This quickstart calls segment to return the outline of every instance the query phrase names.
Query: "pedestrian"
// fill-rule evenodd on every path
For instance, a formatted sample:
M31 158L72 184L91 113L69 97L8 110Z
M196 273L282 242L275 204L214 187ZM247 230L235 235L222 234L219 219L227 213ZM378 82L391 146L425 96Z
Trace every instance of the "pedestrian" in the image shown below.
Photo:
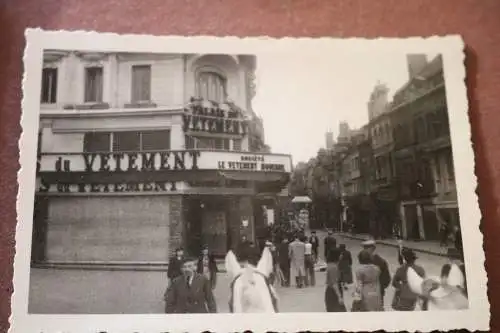
M193 258L184 258L181 263L182 274L174 279L167 289L164 298L166 303L165 310L166 313L175 313L179 314L192 313L217 313L217 308L210 281L203 275L196 272L197 259Z
M467 287L467 279L465 270L465 266L463 257L463 253L455 249L451 248L448 251L447 255L449 262L443 265L441 271L441 279L446 281L448 277L450 271L453 264L457 265L460 269L464 278L463 290L465 295L468 296Z
M404 261L402 253L403 247L404 249L403 241L400 236L397 236L398 260L398 262L400 266L404 264Z
M340 258L339 259L340 284L342 289L346 290L348 289L348 285L353 283L352 264L352 257L351 253L347 249L345 244L340 244L339 247Z
M394 297L392 303L392 308L397 311L414 311L419 297L417 294L413 293L408 284L407 277L408 268L411 267L421 278L425 277L425 270L420 266L415 264L417 257L414 251L407 248L403 248L402 253L404 264L398 268L393 278L392 284L395 289Z
M442 222L440 226L440 246L446 248L448 245L449 230L448 223L446 222Z
M378 267L380 271L380 275L379 279L380 285L380 291L382 298L382 305L384 304L385 290L390 285L391 281L391 276L389 270L388 264L386 260L376 253L376 241L371 239L366 241L362 243L364 250L370 253L372 263Z
M269 276L269 284L274 285L277 275L277 266L278 260L277 255L277 250L275 246L272 242L268 240L268 241L265 242L265 247L268 248L271 254L272 258L272 270Z
M342 290L339 287L340 272L339 269L339 262L340 250L334 249L328 253L326 260L327 264L326 275L325 304L327 312L345 312L346 310L344 303L343 294Z
M327 256L330 250L333 250L337 248L337 242L333 234L333 232L332 230L328 230L327 236L324 240L324 258L326 259Z
M198 258L197 267L197 273L205 276L210 282L212 289L215 289L216 285L218 269L214 256L211 254L209 252L208 246L205 245L202 250L200 257Z
M314 268L315 266L315 262L313 253L313 249L312 245L307 238L308 237L304 237L303 242L304 240L305 248L305 285L307 286L312 285L310 286L315 286L315 272Z
M381 271L378 266L374 264L372 260L373 256L368 250L363 250L358 254L359 266L356 271L356 289L355 293L360 296L355 296L355 298L359 297L362 307L362 311L384 311L383 305L380 279Z
M184 258L184 253L183 248L180 247L175 250L175 252L174 256L170 258L167 271L167 276L169 280L170 283L177 277L181 275L182 274L181 265L182 267L182 262Z
M290 286L290 266L289 247L289 243L287 237L284 237L281 243L278 248L278 260L280 269L283 274L283 278L282 285L283 287L287 287Z
M319 239L317 235L316 236L316 231L312 231L309 240L312 246L312 250L314 258L314 261L317 262L319 253L318 254L319 248Z
M300 239L298 235L296 235L294 241L290 243L289 248L289 255L291 264L290 265L290 277L292 283L294 281L297 288L302 288L304 283L305 275L305 244Z

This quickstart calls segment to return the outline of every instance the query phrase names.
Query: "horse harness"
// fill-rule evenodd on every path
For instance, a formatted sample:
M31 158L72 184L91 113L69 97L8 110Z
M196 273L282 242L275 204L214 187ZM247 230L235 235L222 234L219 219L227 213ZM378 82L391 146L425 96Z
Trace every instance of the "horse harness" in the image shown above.
M273 307L276 313L278 312L278 304L277 299L274 294L271 288L272 288L270 283L269 278L262 273L256 270L254 270L254 272L262 276L264 279L270 295ZM234 285L238 278L240 278L243 273L239 273L239 274L235 276L230 285L231 295L230 293L229 308L230 312L233 313L234 311L233 305Z

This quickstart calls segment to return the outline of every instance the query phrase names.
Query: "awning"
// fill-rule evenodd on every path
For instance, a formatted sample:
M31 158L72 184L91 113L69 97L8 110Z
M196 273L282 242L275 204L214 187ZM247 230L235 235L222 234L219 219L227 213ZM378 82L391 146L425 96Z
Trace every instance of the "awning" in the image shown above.
M292 203L310 203L313 201L307 196L297 196L292 199Z

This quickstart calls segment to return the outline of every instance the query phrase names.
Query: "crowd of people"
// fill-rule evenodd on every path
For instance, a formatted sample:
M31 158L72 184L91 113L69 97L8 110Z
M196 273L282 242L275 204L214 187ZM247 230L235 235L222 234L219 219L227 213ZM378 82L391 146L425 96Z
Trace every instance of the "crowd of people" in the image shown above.
M357 256L358 264L353 272L353 256L344 243L340 245L331 230L323 240L323 256L326 261L326 275L324 301L326 312L347 312L344 295L348 292L352 292L352 303L349 311L385 311L384 296L391 285L394 289L394 296L390 306L396 311L414 311L417 307L426 311L426 303L410 289L407 279L407 272L410 267L421 277L425 276L425 269L416 263L418 258L414 251L403 246L401 240L397 250L399 266L391 278L388 262L377 252L376 240L371 239L363 242L361 251ZM268 247L273 257L273 272L269 278L269 284L284 287L306 288L317 284L315 267L320 260L320 240L315 231L311 231L308 237L303 230L297 230L293 233L275 234L260 247L243 236L235 252L240 262L248 262L256 267L264 246ZM213 294L217 281L218 268L214 258L205 246L198 258L186 258L182 249L177 249L169 264L168 275L170 283L165 294L166 313L185 313L216 312L217 308ZM452 255L454 260L461 260L461 247ZM445 265L441 273L445 276L451 265ZM465 276L463 261L460 266Z

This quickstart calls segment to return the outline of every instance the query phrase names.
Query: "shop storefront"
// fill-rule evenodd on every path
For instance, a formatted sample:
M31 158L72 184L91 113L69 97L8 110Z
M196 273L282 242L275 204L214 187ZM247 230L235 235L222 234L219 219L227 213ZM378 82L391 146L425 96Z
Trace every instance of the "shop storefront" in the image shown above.
M263 191L276 194L287 184L292 160L286 155L190 150L178 151L162 151L142 153L95 153L42 154L38 173L33 235L33 262L64 263L165 263L175 248L183 246L190 254L197 254L203 245L208 245L214 254L222 256L237 245L243 234L255 241L257 228L255 206L259 204L258 194Z

